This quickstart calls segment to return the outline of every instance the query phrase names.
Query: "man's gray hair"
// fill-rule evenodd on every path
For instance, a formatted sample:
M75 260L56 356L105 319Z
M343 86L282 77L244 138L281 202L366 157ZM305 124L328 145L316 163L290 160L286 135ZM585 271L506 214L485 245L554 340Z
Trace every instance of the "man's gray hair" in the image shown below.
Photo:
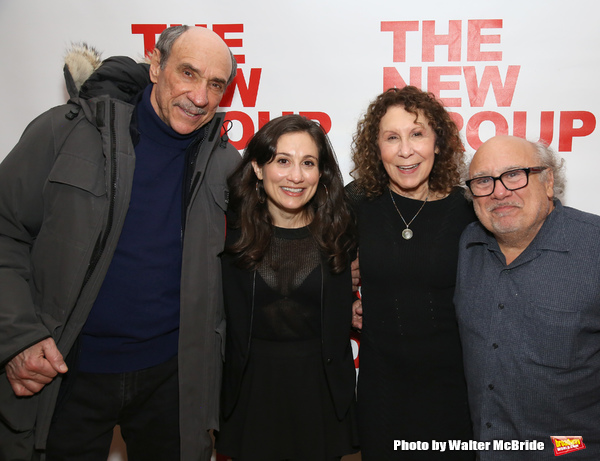
M553 194L554 198L561 199L565 191L566 182L565 165L565 160L558 155L549 145L541 141L536 142L529 142L536 151L538 159L536 166L543 166L548 169L540 173L543 181L547 181L548 175L548 170L552 171L554 177ZM470 202L474 199L468 187L465 187L465 196ZM466 167L462 176L465 180L469 179L469 172L468 167ZM464 186L464 181L461 182Z
M543 142L532 142L532 144L536 150L538 158L538 166L542 166L548 169L541 173L543 180L547 180L548 170L553 171L554 180L553 193L555 198L561 198L565 191L566 182L565 165L565 160L558 155L553 149Z
M170 55L173 45L178 38L191 27L187 25L182 25L178 26L173 26L166 29L162 32L156 44L156 48L160 53L160 68L164 69ZM237 72L237 63L231 50L229 51L231 59L232 70L226 84L229 85L235 77Z

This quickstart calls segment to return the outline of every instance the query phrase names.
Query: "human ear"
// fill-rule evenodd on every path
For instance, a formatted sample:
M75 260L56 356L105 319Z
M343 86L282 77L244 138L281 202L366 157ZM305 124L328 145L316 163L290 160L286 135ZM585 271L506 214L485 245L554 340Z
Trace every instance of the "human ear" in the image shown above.
M150 69L149 73L152 83L156 84L158 81L158 77L161 71L160 66L160 52L158 49L154 49L154 51L151 57L150 65Z
M549 169L547 173L545 184L547 197L550 199L554 198L554 178L553 171Z
M261 166L260 168L255 160L252 160L251 163L256 176L257 176L258 179L261 180L263 179L262 168Z

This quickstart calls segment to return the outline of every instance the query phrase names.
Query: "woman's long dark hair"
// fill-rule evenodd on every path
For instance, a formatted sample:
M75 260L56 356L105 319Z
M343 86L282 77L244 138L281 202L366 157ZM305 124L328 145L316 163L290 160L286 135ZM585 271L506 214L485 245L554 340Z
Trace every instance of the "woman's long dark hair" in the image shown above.
M255 174L252 164L254 160L260 167L274 160L278 140L283 134L303 132L309 134L318 148L319 156L318 165L321 176L315 195L306 205L306 211L312 218L309 228L321 251L327 257L331 272L340 273L348 263L348 251L352 248L353 218L346 200L342 178L332 146L325 132L319 124L302 116L293 114L279 117L270 121L261 128L248 143L240 164L228 179L230 193L229 208L232 212L229 226L240 230L240 238L225 250L238 256L238 265L247 269L254 269L265 253L270 243L273 231L273 222L267 206L267 199L262 183Z

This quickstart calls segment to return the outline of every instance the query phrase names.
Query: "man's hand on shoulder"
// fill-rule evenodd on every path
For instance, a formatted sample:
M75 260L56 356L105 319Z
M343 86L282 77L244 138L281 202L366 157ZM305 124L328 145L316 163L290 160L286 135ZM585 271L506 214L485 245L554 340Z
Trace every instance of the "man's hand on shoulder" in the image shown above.
M45 385L49 383L60 373L65 373L68 369L63 357L52 338L48 338L23 351L12 359L6 366L6 375L16 396L31 396L39 392Z

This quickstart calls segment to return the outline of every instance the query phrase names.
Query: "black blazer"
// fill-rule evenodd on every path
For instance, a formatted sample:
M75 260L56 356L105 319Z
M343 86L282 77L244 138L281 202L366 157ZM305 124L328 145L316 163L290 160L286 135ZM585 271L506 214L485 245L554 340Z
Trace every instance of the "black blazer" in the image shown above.
M353 296L351 282L350 264L341 274L332 274L324 258L321 263L323 291L321 310L322 330L322 357L331 396L338 419L343 419L355 398L355 387L356 377L350 339ZM222 394L222 411L225 418L230 416L238 400L241 382L250 351L254 279L255 271L241 269L235 265L233 256L229 254L222 254L222 263L223 286L227 327L224 372ZM235 242L239 236L238 232L228 229L227 243Z

